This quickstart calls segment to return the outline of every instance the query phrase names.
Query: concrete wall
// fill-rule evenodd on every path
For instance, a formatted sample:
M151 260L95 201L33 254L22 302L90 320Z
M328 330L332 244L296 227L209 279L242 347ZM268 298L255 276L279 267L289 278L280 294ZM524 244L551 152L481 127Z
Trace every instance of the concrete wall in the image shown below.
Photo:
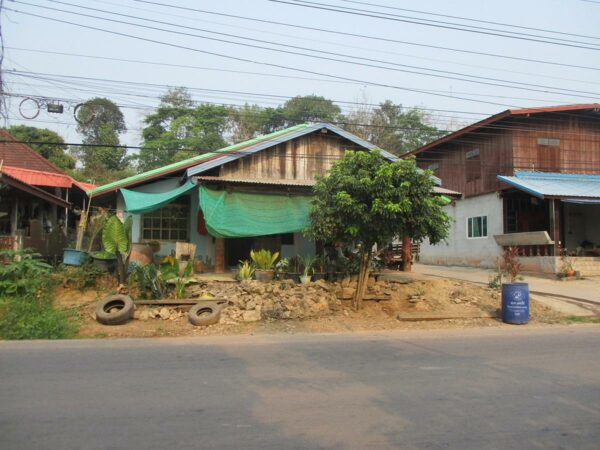
M503 216L502 199L495 193L458 200L444 208L451 219L451 227L447 241L434 246L424 241L421 246L420 262L428 264L449 265L459 265L490 268L495 268L497 264L497 259L503 250L495 242L493 234L503 234ZM467 218L477 216L487 216L487 237L481 238L467 238Z

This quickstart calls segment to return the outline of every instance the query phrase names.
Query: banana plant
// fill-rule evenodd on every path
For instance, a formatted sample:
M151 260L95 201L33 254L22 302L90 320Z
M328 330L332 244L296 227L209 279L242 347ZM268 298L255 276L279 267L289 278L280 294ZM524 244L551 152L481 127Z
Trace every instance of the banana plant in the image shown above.
M125 284L127 280L129 260L131 251L132 216L128 216L124 223L116 216L111 216L106 222L102 232L102 242L105 251L116 255L117 261L117 270L119 282Z

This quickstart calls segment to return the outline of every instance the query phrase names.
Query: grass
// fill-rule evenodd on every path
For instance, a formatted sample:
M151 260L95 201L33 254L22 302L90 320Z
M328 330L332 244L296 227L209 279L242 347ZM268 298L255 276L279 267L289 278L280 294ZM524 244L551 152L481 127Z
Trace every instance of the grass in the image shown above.
M64 339L74 337L77 331L77 327L70 314L55 309L49 299L13 298L0 300L0 338L11 340L38 339Z
M583 323L600 324L600 316L569 316L565 318L566 321L574 323Z

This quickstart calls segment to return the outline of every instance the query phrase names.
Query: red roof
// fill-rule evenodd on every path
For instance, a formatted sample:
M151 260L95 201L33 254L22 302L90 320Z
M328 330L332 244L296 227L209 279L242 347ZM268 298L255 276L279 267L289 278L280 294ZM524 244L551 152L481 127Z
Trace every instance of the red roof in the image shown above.
M63 174L52 173L41 171L25 169L7 166L2 166L1 171L10 175L24 182L24 183L36 186L56 187L63 188L71 188L74 181L70 176Z
M24 182L15 177L10 174L4 172L0 172L0 181L4 184L6 184L44 200L62 207L67 208L71 207L71 203L57 196L47 192L42 189Z
M79 181L73 180L73 184L77 186L82 190L85 192L86 191L94 189L98 186L97 185L90 183L83 182Z
M508 117L513 116L544 113L559 112L586 110L600 110L600 103L593 103L591 104L583 104L563 105L547 107L517 109L507 110L499 113L449 134L429 143L424 146L411 151L405 154L405 156L418 154L438 146L439 145L447 142L491 124Z
M4 130L0 130L0 160L3 166L9 166L19 168L65 175L64 172L27 145L17 142L13 136Z

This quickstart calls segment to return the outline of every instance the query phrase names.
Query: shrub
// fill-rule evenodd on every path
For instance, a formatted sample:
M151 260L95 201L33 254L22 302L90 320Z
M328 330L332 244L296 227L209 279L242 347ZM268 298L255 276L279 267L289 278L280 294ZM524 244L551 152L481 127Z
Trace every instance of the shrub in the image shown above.
M65 312L54 309L50 301L46 298L38 300L27 298L13 298L0 301L0 338L16 340L31 339L63 339L73 337L77 330L77 326L69 319L69 315Z
M40 255L29 249L16 251L12 250L0 250L0 260L5 262L0 264L0 297L9 296L40 296L38 291L50 285L50 274L53 267L40 259Z
M93 263L87 263L81 266L60 266L59 270L57 273L57 277L61 284L66 287L73 287L82 291L88 288L96 287L98 278L105 275L104 271Z
M254 275L255 269L253 265L251 264L246 260L244 261L240 261L240 263L238 266L238 271L237 278L240 280L252 279L253 275Z
M270 250L262 249L257 251L251 250L250 254L251 258L256 265L258 269L263 270L269 270L273 269L275 262L279 256L279 252L272 253Z

